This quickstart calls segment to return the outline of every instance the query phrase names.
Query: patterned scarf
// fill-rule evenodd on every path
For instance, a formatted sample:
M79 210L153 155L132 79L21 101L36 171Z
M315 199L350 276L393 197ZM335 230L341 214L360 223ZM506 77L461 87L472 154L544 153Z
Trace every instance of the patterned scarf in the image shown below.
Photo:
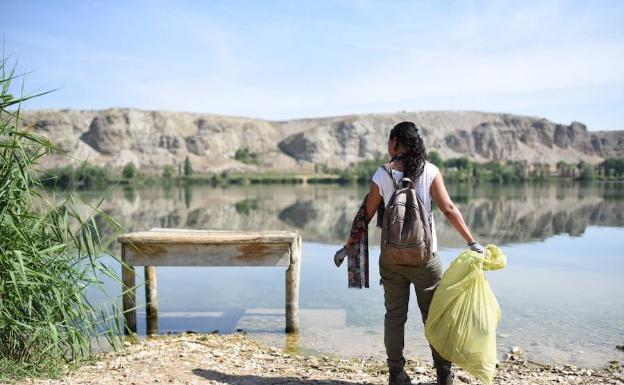
M367 195L364 199L352 223L350 236L347 242L348 270L348 288L356 288L369 287L369 267L368 244L368 217L366 211L366 201Z
M369 288L369 265L368 242L368 225L369 219L366 210L366 206L367 194L364 198L362 203L358 211L353 220L351 228L350 236L347 242L346 248L348 259L348 288ZM377 225L381 228L381 220L383 216L383 212L384 204L382 200L377 213Z

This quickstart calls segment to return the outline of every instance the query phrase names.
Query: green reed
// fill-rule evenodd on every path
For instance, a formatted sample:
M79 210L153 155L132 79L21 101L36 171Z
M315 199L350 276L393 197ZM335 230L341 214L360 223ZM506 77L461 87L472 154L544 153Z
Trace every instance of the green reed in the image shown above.
M96 205L90 205L71 191L62 198L48 196L35 174L40 173L39 163L45 155L58 150L49 140L34 133L20 121L20 109L23 102L43 94L15 97L10 94L11 83L21 79L23 88L23 75L15 75L15 66L9 66L7 59L2 58L0 65L0 314L0 380L31 376L59 376L67 367L74 367L91 358L95 347L104 336L114 350L123 349L122 314L115 298L110 301L110 305L96 306L87 300L87 287L102 290L110 300L98 275L103 274L122 284L114 270L101 261L112 239L101 237L98 224L106 223L121 231L121 226L99 208L101 201Z

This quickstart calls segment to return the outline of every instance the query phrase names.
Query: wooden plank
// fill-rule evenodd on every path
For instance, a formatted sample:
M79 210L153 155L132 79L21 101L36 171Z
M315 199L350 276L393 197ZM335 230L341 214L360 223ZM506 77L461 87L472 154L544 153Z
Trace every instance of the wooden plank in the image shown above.
M122 291L124 291L122 298L122 305L125 321L124 334L129 335L132 333L136 333L137 329L136 316L136 298L135 275L135 271L133 266L126 266L122 265ZM125 248L122 244L121 256L123 261L132 265L132 263L127 262Z
M144 266L145 286L146 312L146 335L158 334L158 309L157 286L156 266Z
M148 266L285 266L290 264L290 244L284 243L263 243L255 244L251 243L241 244L200 244L142 243L128 244L124 243L126 250L126 258L131 265Z
M298 235L297 231L267 231L261 232L239 231L201 230L177 229L151 229L153 230L147 231L124 234L118 237L118 242L125 243L156 243L160 244L169 243L192 243L213 244L236 243L291 243Z

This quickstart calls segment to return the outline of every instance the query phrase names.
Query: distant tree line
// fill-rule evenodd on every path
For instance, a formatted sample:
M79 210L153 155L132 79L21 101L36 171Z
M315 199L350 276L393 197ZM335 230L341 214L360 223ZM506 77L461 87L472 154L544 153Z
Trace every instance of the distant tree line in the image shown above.
M121 175L113 173L110 168L84 163L79 167L67 166L47 170L40 175L42 184L51 187L86 189L100 189L115 183L133 185L162 183L166 186L176 183L187 183L221 185L251 183L302 183L303 179L297 175L291 175L267 173L263 174L233 174L226 171L201 175L195 174L190 158L186 157L183 163L178 164L177 168L172 164L163 166L160 176L141 173L133 162L129 162L121 169ZM525 161L491 161L480 163L465 157L457 157L444 160L437 151L430 151L427 159L442 170L445 180L462 182L475 181L487 181L497 183L507 183L545 180L553 177L570 178L578 180L609 179L624 179L624 158L609 158L596 165L582 161L576 163L558 162L553 171L548 164L532 163ZM321 164L315 164L315 173L325 174L317 177L307 177L308 183L368 183L372 175L380 165L386 162L387 158L376 158L358 162L342 170L331 168ZM257 164L257 155L243 148L238 154L239 161L251 164Z
M576 163L568 163L561 161L556 164L556 170L551 170L550 164L536 163L530 163L526 161L500 161L494 160L482 163L471 160L466 157L451 158L444 160L437 151L429 151L427 159L442 170L445 180L456 181L488 181L498 183L506 183L545 180L552 177L562 177L580 180L607 179L616 179L624 177L624 159L610 158L596 165L583 161ZM367 183L377 168L387 160L383 158L376 159L359 162L343 170L332 170L339 175L342 182L354 182Z

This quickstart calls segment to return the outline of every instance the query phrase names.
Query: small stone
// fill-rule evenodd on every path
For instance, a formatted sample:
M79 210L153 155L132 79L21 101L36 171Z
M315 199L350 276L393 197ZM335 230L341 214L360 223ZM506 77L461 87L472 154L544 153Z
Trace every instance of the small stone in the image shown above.
M425 368L420 367L416 367L413 371L415 372L413 373L420 374L425 374L427 372Z

